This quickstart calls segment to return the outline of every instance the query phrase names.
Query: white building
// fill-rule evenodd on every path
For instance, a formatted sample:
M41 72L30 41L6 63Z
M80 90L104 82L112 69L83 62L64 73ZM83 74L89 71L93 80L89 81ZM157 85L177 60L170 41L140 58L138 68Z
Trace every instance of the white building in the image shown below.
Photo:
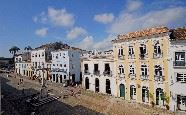
M64 50L53 51L51 52L52 56L51 72L52 76L52 81L57 83L61 83L80 82L80 52L79 50L69 49L62 49Z
M116 81L113 74L114 72L114 64L113 51L111 50L112 51L107 51L103 52L93 51L86 54L82 54L81 61L82 59L81 69L82 73L82 77L83 81L82 82L83 86L85 89L106 94L110 94L116 96L117 96L116 87Z
M49 48L42 47L44 48L37 48L32 50L31 52L31 56L32 70L34 71L34 75L37 77L41 78L44 77L46 79L50 78L49 77L50 66L51 54L51 49Z
M170 89L171 93L170 106L170 110L174 111L179 110L186 110L186 28L181 28L173 30L170 36L171 41L170 54L172 58L171 59L170 67L171 67L169 72L171 73L170 78Z
M15 57L14 61L15 63L15 73L22 75L23 73L22 59L22 54L16 54Z

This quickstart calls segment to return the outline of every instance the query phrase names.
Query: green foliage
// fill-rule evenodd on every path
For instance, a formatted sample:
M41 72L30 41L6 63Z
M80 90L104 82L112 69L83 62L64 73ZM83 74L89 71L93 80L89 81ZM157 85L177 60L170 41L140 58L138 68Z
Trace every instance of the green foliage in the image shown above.
M154 97L152 93L149 93L149 97L153 100L154 100Z

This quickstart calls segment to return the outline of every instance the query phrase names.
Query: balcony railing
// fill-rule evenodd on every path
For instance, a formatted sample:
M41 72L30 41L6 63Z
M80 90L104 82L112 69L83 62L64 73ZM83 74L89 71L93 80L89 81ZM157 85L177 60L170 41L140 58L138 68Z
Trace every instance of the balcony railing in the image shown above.
M184 61L174 61L173 64L174 67L186 67L186 62Z
M154 80L158 82L162 82L165 81L165 77L163 76L158 75L154 75Z
M111 76L112 74L112 72L107 70L106 69L103 73L104 76Z
M125 74L123 73L118 73L119 77L121 78L125 78Z
M161 58L163 57L163 53L153 53L153 57L154 59Z
M128 59L135 59L135 55L133 54L129 54L128 57Z
M93 74L97 76L101 75L100 74L100 71L98 70L96 71L94 71Z
M141 80L148 80L149 79L149 75L139 75L141 76Z
M124 60L124 57L126 56L122 55L118 55L118 59L123 60Z
M84 70L84 74L86 75L90 75L90 74L89 70Z
M136 74L129 74L129 78L131 78L131 80L132 80L136 78Z
M147 54L139 54L140 59L142 59L142 60L146 58L147 56Z

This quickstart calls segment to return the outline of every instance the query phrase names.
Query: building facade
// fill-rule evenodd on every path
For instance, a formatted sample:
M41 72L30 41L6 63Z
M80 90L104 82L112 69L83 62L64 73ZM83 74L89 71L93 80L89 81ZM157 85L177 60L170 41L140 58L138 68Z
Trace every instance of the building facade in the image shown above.
M170 74L171 72L170 81L171 101L170 99L171 104L170 109L173 111L180 110L185 111L186 109L186 28L177 28L179 29L174 29L170 31L172 32L170 35L171 43L170 50L171 60L169 68L170 66Z
M32 70L34 71L33 75L39 78L43 78L44 77L45 79L49 79L50 75L50 72L49 74L51 67L50 69L51 65L50 67L51 55L51 49L47 48L35 48L37 49L33 49L31 52L31 56Z
M52 51L51 54L52 54L51 69L52 81L58 83L63 83L67 84L71 82L75 83L80 81L80 52L79 50L67 49L63 49L65 50Z
M123 97L127 100L129 100L141 103L150 104L156 105L160 107L165 107L165 105L169 105L170 92L169 87L169 75L168 71L169 61L169 38L168 29L165 27L161 27L157 28L153 28L142 30L143 31L132 32L125 35L119 35L118 38L112 41L113 45L114 57L116 70L117 82L117 97Z
M114 75L114 64L113 51L97 52L99 51L93 51L91 52L90 52L83 54L81 58L82 62L81 66L82 76L82 80L83 78L82 84L85 89L90 90L95 92L99 92L105 94L110 94L116 96L116 81Z

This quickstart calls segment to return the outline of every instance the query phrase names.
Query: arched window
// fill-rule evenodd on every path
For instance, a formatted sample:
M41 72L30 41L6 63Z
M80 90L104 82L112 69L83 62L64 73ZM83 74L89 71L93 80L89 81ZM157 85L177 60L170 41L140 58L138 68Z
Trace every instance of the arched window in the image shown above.
M119 74L124 74L124 69L123 65L119 65Z

